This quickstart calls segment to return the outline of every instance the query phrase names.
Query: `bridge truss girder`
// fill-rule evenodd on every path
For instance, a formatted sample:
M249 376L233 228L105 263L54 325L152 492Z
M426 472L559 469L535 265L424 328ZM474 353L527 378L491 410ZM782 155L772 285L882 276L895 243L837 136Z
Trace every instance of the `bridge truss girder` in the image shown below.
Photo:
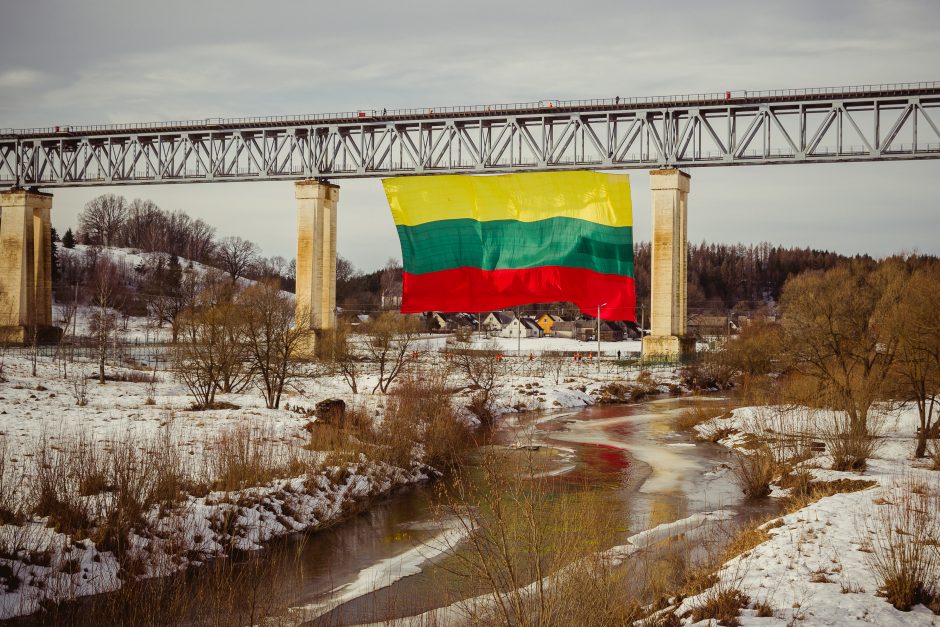
M551 103L547 106L443 113L382 114L365 111L347 119L246 123L225 120L183 123L175 127L104 128L100 130L16 131L0 134L0 187L58 187L239 181L357 178L423 174L485 173L582 169L629 169L925 159L940 159L940 86L914 92L812 96L804 98L728 98L726 102L713 99L698 103L628 104L600 101L585 104Z

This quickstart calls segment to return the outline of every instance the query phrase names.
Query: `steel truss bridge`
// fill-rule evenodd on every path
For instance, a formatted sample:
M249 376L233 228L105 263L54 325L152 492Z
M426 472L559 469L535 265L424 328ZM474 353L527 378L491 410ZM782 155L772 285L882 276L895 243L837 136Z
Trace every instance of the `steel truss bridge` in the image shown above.
M92 126L63 126L34 129L0 129L0 187L55 187L375 177L426 174L483 173L585 169L626 169L928 159L940 158L940 82L750 92L741 91L647 98L618 98L400 110L363 110L349 113Z

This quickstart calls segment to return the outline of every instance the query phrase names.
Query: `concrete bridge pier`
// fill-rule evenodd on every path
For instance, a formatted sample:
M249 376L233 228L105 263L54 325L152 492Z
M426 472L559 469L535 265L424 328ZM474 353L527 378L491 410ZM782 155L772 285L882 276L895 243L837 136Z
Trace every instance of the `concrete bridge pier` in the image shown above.
M14 343L32 342L34 328L39 341L54 341L58 336L58 329L52 328L52 283L51 194L21 189L0 192L0 341Z
M695 339L687 336L687 202L690 185L690 175L677 169L661 169L650 171L652 203L651 302L651 335L643 337L643 354L645 359L680 359L695 353Z
M316 332L333 328L335 324L336 292L336 250L338 186L320 180L306 180L295 183L295 196L298 208L298 245L296 275L296 306L295 323Z

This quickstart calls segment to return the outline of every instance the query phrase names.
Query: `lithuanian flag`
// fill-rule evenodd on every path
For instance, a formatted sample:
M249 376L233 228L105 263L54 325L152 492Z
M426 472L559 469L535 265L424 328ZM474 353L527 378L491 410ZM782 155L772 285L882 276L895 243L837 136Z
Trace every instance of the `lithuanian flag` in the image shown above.
M452 175L389 178L382 181L401 242L404 270L402 312L445 311L489 311L515 305L561 301L574 302L585 314L596 315L600 304L602 319L635 320L635 296L633 274L632 211L628 176L579 171L485 176Z

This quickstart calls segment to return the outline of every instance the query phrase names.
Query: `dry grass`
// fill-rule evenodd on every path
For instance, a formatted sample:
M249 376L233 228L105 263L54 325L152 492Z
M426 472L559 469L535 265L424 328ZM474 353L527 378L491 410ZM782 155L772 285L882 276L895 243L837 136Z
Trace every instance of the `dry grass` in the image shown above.
M713 418L722 417L730 417L730 413L735 405L729 401L718 401L714 402L705 402L697 403L687 408L680 413L675 421L676 430L694 432L695 427Z
M715 620L720 625L732 627L740 625L739 617L741 609L746 607L750 601L749 597L741 591L735 588L724 588L720 586L716 586L709 591L703 601L691 610L689 616L694 624L706 620Z
M879 485L876 481L869 480L839 479L831 481L809 481L802 484L802 480L796 484L795 489L791 489L791 494L783 502L784 509L788 514L804 508L822 498L841 493L849 493L868 489Z
M168 437L142 441L129 434L122 438L98 442L83 435L72 437L43 434L32 453L31 491L34 496L29 511L31 516L47 517L51 527L76 539L91 538L101 550L112 550L120 560L126 552L129 532L147 527L147 514L153 506L172 506L183 498L185 481L182 461L175 442Z
M922 484L909 476L882 494L882 505L875 505L860 525L871 541L872 551L866 555L869 566L879 580L879 592L897 609L904 611L919 603L930 605L940 602L940 552L936 549L940 536L940 496L935 485L932 489L918 489Z
M737 451L733 453L732 471L737 483L748 499L758 499L768 496L771 491L770 485L780 469L772 450L765 446L760 446L750 452Z
M492 448L481 449L475 471L481 474L479 482L467 483L463 472L443 486L442 520L457 524L468 540L454 549L447 571L453 574L457 598L475 597L485 591L493 603L460 603L470 624L489 625L549 624L566 625L628 625L644 617L638 596L643 586L632 567L619 567L603 552L614 540L619 518L613 501L587 488L564 487L541 475L537 452L522 451L509 455Z
M409 376L401 379L388 398L385 414L382 423L374 435L375 452L382 460L399 467L409 468L417 456L417 445L422 446L424 462L441 471L447 470L460 460L462 456L472 442L472 434L469 426L459 419L452 405L447 373L441 373L437 376Z
M19 524L24 520L25 516L24 488L27 482L27 478L24 464L17 463L5 435L0 435L0 525L13 524Z
M837 427L836 429L823 433L827 449L833 460L832 469L842 471L860 471L865 469L868 460L876 451L877 441L871 434L863 432L858 429Z
M286 470L283 457L279 453L279 448L274 440L272 429L268 426L251 425L242 421L230 428L204 441L204 476L213 490L234 491L266 484L276 478L293 474L281 474Z
M259 554L233 559L216 560L200 568L198 577L183 573L152 579L125 578L119 591L71 601L45 604L39 613L19 620L24 625L134 625L153 627L167 625L279 625L294 624L286 620L284 610L298 590L302 581L301 542L278 545Z

